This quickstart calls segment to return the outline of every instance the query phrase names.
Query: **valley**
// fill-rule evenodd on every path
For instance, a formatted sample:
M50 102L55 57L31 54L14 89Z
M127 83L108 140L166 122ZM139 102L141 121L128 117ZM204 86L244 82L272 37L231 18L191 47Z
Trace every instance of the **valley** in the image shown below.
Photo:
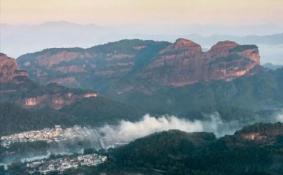
M283 0L156 0L0 0L0 175L283 175L283 5Z
M135 40L124 40L96 46L87 49L77 48L51 48L39 52L26 54L15 60L4 54L0 54L0 112L0 137L0 172L5 175L13 174L66 174L70 175L79 173L92 174L169 174L217 175L226 173L233 167L237 167L232 175L275 172L281 174L281 159L280 139L282 134L281 115L283 104L283 70L279 67L275 69L260 66L260 51L256 45L240 45L232 41L223 41L216 44L206 52L195 42L182 38L173 43L163 41ZM269 161L265 166L261 166L261 161ZM258 164L251 164L247 161L258 161ZM259 156L250 158L253 153ZM223 162L226 158L230 163ZM278 165L273 161L278 159Z

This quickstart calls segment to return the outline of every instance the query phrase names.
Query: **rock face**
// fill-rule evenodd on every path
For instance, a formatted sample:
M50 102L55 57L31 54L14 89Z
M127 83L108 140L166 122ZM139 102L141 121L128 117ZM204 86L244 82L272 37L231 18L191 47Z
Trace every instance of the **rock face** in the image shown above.
M54 109L60 109L67 105L72 104L79 100L86 98L94 98L98 95L94 92L90 91L82 91L71 89L65 88L55 84L50 84L46 86L41 86L36 84L30 80L26 71L19 70L17 65L15 59L9 57L4 54L0 54L0 102L15 102L20 105L27 108L35 108L48 106Z
M282 123L266 124L260 123L252 126L249 126L244 128L240 131L235 133L235 137L239 138L248 142L253 142L259 144L274 144L283 134L283 127Z
M64 107L73 104L78 101L85 99L92 98L96 98L97 94L93 92L87 92L77 93L70 91L72 90L67 90L67 91L62 89L61 92L45 94L45 93L34 96L22 98L17 100L17 103L21 104L23 107L28 108L38 108L47 106L52 108L56 110L62 109Z
M161 42L134 40L125 40L98 46L87 49L74 48L64 49L49 49L39 52L22 56L17 59L19 65L24 69L29 71L31 78L42 83L48 83L52 82L71 87L75 87L95 89L99 89L104 88L110 84L108 83L119 82L124 77L128 76L128 74L133 72L133 70L137 70L147 65L158 52L170 44L166 42Z
M251 74L254 68L259 65L260 58L258 50L256 46L241 46L234 42L228 41L220 42L215 45L207 52L203 52L200 46L188 40L183 39L179 39L172 45L160 52L156 59L143 71L142 77L145 79L151 78L152 80L160 83L164 86L173 86L178 87L202 81L217 80L227 80Z
M215 45L207 52L202 51L201 46L187 39L179 39L174 43L149 41L135 40L124 40L94 47L87 49L74 48L66 49L50 49L35 53L21 56L17 61L21 68L28 70L32 78L42 83L47 83L54 82L71 87L78 87L94 89L102 91L107 91L110 87L116 93L124 93L134 89L138 89L145 92L149 89L157 87L179 87L204 81L219 80L224 80L228 81L232 79L253 74L260 63L260 58L258 48L254 45L240 45L231 41L226 41L220 42ZM150 83L151 87L146 86Z
M28 76L27 72L22 70L18 70L17 63L16 65L16 60L9 57L2 53L0 53L0 83L4 83L12 81L19 81L19 80L27 78Z

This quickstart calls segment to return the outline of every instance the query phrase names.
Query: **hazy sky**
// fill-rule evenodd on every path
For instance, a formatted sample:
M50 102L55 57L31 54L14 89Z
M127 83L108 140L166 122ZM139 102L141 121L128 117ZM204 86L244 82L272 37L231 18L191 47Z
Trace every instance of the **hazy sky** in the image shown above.
M155 23L162 24L214 24L237 25L253 25L271 23L281 25L283 18L283 0L0 0L0 11L1 15L0 17L1 23L19 24L28 23L28 24L39 23L50 21L64 20L79 23L94 23L102 25L137 24L151 24Z

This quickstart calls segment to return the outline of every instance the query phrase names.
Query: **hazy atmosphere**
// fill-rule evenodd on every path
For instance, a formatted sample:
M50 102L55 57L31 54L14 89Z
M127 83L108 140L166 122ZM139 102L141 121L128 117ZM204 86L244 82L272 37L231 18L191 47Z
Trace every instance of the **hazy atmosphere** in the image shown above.
M283 37L272 36L275 34L281 34L283 30L283 9L283 1L279 0L255 0L251 1L241 0L237 1L217 0L179 0L175 2L168 0L158 0L154 1L146 0L138 0L134 1L128 0L84 0L80 1L62 0L59 1L55 0L46 1L42 0L1 0L0 21L0 50L14 57L18 57L28 52L33 52L53 47L88 47L113 41L136 38L154 40L161 40L174 42L176 38L186 37L202 45L205 51L219 40L234 40L242 44L256 44L261 48L262 58L262 64L266 63L283 64L279 59L283 54L278 52L283 49L283 42L272 42ZM113 36L109 37L109 33L113 33ZM259 37L251 40L250 37Z
M157 0L153 1L149 0L83 0L79 1L67 0L51 0L47 1L41 0L1 0L1 22L12 24L31 24L40 23L48 21L53 21L64 20L83 24L96 23L101 25L126 24L172 24L176 25L181 24L211 24L240 25L258 25L268 23L268 24L281 25L283 13L282 9L283 1L279 0L255 0L251 1L241 0L236 1L220 0L180 0L176 1L166 0Z
M0 0L0 175L165 175L283 175L283 4L283 0L79 0Z

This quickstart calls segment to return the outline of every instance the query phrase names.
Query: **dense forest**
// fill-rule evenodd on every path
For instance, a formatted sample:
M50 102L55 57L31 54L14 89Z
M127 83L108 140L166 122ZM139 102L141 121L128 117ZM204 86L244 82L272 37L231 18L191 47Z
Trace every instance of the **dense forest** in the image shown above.
M82 174L98 174L102 172L115 175L119 174L123 175L130 174L147 174L182 175L186 174L201 175L225 175L229 174L234 175L278 175L283 173L282 141L283 135L283 125L279 123L273 124L257 124L246 127L233 135L220 138L216 138L213 133L187 133L175 130L153 134L144 138L138 139L126 145L109 151L109 160L97 168L83 168L77 171L71 171L66 174L76 174L76 172L85 172ZM253 138L248 136L255 133L257 136Z

